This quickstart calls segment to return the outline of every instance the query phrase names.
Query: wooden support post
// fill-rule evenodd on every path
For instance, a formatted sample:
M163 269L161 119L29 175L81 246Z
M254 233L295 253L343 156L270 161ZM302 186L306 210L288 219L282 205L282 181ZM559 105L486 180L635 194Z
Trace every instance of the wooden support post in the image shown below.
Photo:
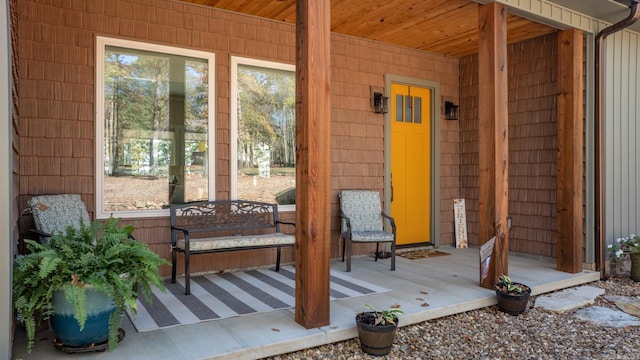
M297 4L296 113L296 289L295 321L307 328L321 327L330 324L330 149L330 2L323 0L298 0Z
M584 134L583 115L583 35L581 30L571 29L558 32L558 50L557 85L558 89L557 108L557 134L558 140L557 173L557 206L558 216L557 221L558 231L557 250L556 257L558 270L573 273L581 272L583 267L584 237L583 220L584 190L583 184L584 168L583 139Z
M479 6L479 168L479 210L480 242L481 246L489 242L495 235L495 243L490 257L484 265L481 258L480 275L480 286L492 289L500 275L508 273L508 252L509 248L507 223L508 203L508 98L507 75L507 7L496 2Z

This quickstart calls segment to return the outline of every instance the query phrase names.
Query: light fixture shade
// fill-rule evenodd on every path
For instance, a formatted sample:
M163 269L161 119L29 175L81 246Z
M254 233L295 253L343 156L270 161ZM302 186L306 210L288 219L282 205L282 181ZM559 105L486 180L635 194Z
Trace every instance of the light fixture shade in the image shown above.
M448 120L458 120L458 114L459 106L454 104L454 103L449 101L445 101L445 118Z
M374 107L374 112L376 113L380 113L384 114L388 112L388 97L384 97L382 93L375 92L374 95L373 101Z

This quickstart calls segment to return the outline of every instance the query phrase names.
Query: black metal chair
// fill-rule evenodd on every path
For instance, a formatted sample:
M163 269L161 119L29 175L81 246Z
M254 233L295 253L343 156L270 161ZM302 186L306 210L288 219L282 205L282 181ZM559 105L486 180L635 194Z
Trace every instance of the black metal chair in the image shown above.
M379 243L391 243L391 271L395 270L396 230L395 220L381 210L381 204L380 195L378 191L355 190L344 190L339 194L340 202L341 229L342 249L342 261L344 262L346 253L347 262L346 267L347 272L351 272L351 265L352 243L376 243L375 261L377 261L379 254ZM391 232L384 231L383 224L385 219L390 222Z

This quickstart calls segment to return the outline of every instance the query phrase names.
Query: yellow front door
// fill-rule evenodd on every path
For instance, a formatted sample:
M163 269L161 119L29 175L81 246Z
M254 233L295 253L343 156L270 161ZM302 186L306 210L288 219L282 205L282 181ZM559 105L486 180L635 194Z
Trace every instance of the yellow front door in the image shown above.
M395 219L397 227L397 244L402 245L428 242L432 242L431 235L431 146L430 135L431 123L432 89L398 84L392 84L390 102L391 142L391 214Z

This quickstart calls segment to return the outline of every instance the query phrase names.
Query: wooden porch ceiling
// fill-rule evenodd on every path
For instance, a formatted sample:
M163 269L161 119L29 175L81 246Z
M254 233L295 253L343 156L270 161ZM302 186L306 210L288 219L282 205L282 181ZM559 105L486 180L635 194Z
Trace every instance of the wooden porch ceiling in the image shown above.
M417 49L458 57L478 53L478 3L468 0L375 0L370 1L354 0L331 0L331 31L337 33L384 42ZM183 1L290 23L296 23L296 0L181 0ZM556 31L556 29L509 13L507 21L507 43L517 42Z

